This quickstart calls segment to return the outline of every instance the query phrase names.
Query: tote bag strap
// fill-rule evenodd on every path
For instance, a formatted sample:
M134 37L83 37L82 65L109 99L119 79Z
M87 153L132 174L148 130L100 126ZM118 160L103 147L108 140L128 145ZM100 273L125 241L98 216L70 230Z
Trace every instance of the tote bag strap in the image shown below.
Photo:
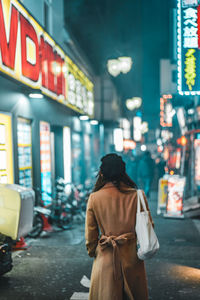
M141 210L141 204L142 206L144 211L148 211L147 210L145 202L142 191L138 189L137 192L137 212L140 212Z

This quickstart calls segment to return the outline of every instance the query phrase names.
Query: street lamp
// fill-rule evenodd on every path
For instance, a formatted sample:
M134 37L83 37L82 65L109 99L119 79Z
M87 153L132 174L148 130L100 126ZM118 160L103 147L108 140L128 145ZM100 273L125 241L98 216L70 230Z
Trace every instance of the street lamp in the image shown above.
M126 100L126 105L127 109L131 111L135 109L140 107L142 103L142 99L139 97L134 97Z
M115 77L119 75L121 71L124 74L128 73L131 69L132 65L132 61L131 57L120 57L116 59L112 59L108 60L107 64L107 68L109 73L110 74Z
M120 68L122 73L126 74L127 73L131 70L132 64L132 59L129 57L119 57L118 59L120 63Z

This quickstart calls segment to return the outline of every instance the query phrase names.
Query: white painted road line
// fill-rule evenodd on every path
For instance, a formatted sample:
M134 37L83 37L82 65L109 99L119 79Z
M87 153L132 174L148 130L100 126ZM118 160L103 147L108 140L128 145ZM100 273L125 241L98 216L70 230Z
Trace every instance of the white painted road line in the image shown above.
M193 223L198 231L200 235L200 220L193 219L193 221L192 219Z
M88 300L89 297L89 293L79 292L75 292L70 299L71 300Z
M84 275L81 280L80 282L82 286L87 287L85 288L90 288L90 280Z
M88 300L89 296L89 292L76 292L71 296L70 300ZM90 288L90 280L84 275L81 280L80 282L82 286L87 287L85 288Z

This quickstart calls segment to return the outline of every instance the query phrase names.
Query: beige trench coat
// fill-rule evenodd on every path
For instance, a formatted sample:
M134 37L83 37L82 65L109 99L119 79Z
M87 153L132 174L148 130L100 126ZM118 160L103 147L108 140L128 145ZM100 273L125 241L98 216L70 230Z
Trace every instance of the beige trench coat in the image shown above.
M122 193L111 183L107 183L103 188L96 192L91 194L88 201L86 219L85 231L86 245L89 256L94 257L91 279L91 285L90 289L89 300L148 300L147 283L144 262L137 258L136 249L136 235L134 230L136 221L137 197L136 190L129 188L130 193ZM147 208L148 205L146 200Z

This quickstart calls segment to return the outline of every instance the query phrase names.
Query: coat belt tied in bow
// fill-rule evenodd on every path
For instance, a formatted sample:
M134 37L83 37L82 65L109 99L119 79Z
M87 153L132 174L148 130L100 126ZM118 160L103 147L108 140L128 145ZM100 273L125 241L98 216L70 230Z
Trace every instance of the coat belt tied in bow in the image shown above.
M99 244L102 250L104 250L108 247L112 247L113 249L113 264L114 276L115 280L120 279L121 277L121 263L119 250L118 245L122 245L126 243L129 240L135 239L136 237L134 233L130 232L131 233L126 233L119 236L108 236L102 235L99 241Z

